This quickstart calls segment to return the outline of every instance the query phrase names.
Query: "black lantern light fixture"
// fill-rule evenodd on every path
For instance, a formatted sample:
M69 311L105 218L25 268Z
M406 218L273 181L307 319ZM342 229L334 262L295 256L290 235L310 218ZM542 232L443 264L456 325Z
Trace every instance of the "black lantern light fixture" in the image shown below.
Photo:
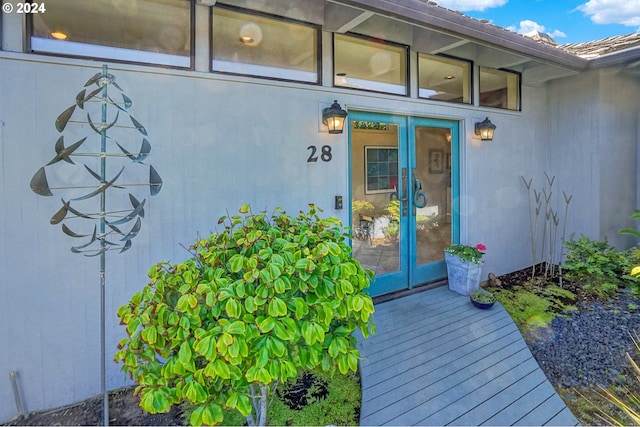
M481 141L492 141L496 127L487 117L481 122L475 123L475 134L480 136Z
M330 107L323 109L322 114L322 119L323 123L328 127L329 134L339 134L343 133L343 130L345 118L348 114L345 110L344 111L335 99L333 103Z

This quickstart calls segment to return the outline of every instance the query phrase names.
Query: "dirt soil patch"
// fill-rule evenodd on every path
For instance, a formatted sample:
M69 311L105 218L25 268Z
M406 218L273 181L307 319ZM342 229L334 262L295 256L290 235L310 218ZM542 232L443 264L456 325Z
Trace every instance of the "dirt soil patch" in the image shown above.
M178 406L174 406L167 414L149 414L139 406L140 398L134 394L134 385L110 393L109 400L109 425L124 426L160 426L183 425L182 414ZM82 425L91 426L102 425L102 396L99 395L75 404L51 410L34 413L25 418L15 418L2 425L11 426L78 426Z
M146 412L139 406L140 398L134 394L135 385L111 392L109 398L109 424L116 426L173 426L188 425L188 420L185 420L179 405L174 405L168 413L160 414L150 414ZM26 417L17 417L0 426L95 426L102 425L102 396L99 395L71 405L46 411L35 412ZM309 396L314 400L324 399L327 395L327 382L311 374L301 375L297 382L282 386L278 391L278 395L291 409L300 410L307 406Z

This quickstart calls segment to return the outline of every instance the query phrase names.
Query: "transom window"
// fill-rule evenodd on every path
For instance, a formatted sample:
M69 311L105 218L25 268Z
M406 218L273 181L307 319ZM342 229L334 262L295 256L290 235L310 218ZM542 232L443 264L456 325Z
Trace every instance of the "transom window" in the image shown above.
M155 64L191 68L192 38L191 24L193 9L192 2L184 0L46 0L46 13L28 14L32 20L30 47L32 51L73 56L102 58L130 62Z
M365 194L386 193L394 191L397 186L398 178L398 148L396 147L365 146L366 187Z
M480 99L480 106L492 107L513 110L520 110L520 74L513 72L480 67L479 79Z
M212 52L212 71L314 83L319 83L320 68L319 51L319 31L317 27L288 20L246 13L225 8L215 7L213 13Z
M393 44L368 38L339 34L334 34L334 86L361 89L403 95L408 95L407 74L407 46Z
M468 104L471 103L471 62L446 57L430 55L418 53L419 80L419 90L418 97L423 98Z

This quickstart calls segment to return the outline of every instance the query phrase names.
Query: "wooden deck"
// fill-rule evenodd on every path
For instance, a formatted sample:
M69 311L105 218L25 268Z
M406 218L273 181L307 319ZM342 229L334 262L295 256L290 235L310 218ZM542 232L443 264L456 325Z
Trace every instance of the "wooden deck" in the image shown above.
M449 291L446 286L433 289L376 305L375 321L377 333L366 340L359 339L358 347L363 358L361 362L362 392L363 392L360 425L580 425L546 378L510 317L498 303L491 310L479 310L471 305L468 298Z

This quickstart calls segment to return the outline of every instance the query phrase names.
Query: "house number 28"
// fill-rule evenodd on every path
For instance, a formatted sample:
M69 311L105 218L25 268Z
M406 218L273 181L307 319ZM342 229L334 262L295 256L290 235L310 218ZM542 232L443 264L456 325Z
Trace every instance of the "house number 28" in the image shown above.
M307 150L310 150L311 152L306 162L317 162L319 157L323 162L328 162L332 160L331 146L327 145L322 146L321 149L320 156L317 155L318 150L317 146L312 145L307 147Z

